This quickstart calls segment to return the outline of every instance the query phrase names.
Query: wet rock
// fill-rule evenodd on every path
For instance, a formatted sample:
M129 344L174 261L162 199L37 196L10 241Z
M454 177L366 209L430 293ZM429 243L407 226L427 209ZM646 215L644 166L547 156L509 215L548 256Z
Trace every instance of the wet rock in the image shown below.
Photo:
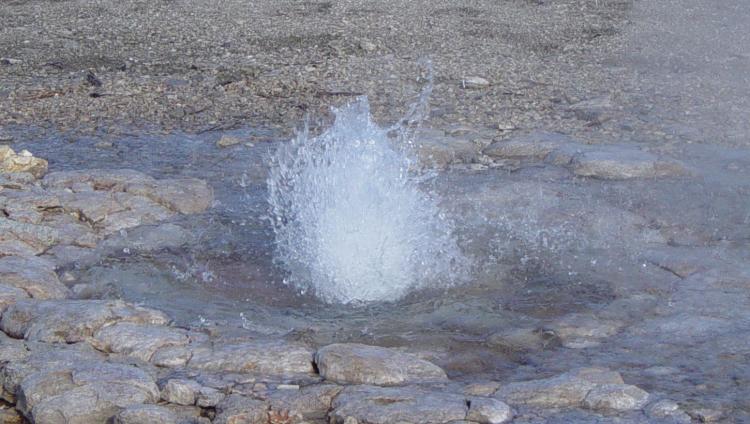
M180 226L170 223L156 225L144 225L134 228L122 231L111 236L100 245L100 249L108 253L121 252L125 249L129 249L132 252L136 251L143 252L150 252L168 248L175 248L190 242L193 238L191 233Z
M212 423L219 424L266 424L268 421L268 406L265 402L235 394L228 396L220 403L216 407L217 415Z
M663 160L649 153L622 146L600 146L595 150L591 150L580 153L573 158L571 166L575 175L603 179L616 179L649 178L684 175L687 171L679 162Z
M463 393L467 395L476 396L490 396L495 393L501 384L497 382L485 382L481 383L475 383L465 386Z
M333 400L332 409L329 415L331 424L347 424L353 422L376 424L387 424L401 422L445 423L464 420L468 412L466 399L460 395L426 390L421 388L407 387L350 386L343 389L339 395Z
M550 408L555 407L566 407L579 406L594 387L604 384L624 384L619 373L600 368L584 368L576 370L551 378L511 383L500 387L494 396L511 404L523 404L533 406Z
M622 323L615 321L599 319L590 314L573 313L564 316L545 326L552 330L562 341L563 346L570 348L583 348L598 345L598 340L609 337L615 334L623 325Z
M111 301L97 300L68 300L46 301L22 300L9 307L3 314L0 326L5 333L12 336L29 340L51 343L74 343L83 341L92 336L102 327L120 322L128 322L140 324L166 325L170 319L162 312L129 304L118 300Z
M192 355L187 365L190 367L210 371L249 372L282 376L288 375L313 373L313 351L304 345L277 340L256 340L248 342L230 342L199 346L192 349Z
M623 384L605 384L593 388L586 396L583 402L585 408L602 412L617 412L642 409L647 403L649 398L649 394L636 386Z
M7 286L12 286L23 290L29 294L29 296L38 299L63 299L70 296L70 292L59 280L54 270L55 265L49 261L41 258L33 257L7 256L0 258L0 281Z
M557 334L551 330L526 327L528 328L510 328L494 334L487 338L487 343L491 346L506 351L524 353L559 347L561 343Z
M170 179L160 180L158 185L154 188L154 197L156 201L167 206L171 209L183 214L191 214L203 212L210 207L213 201L213 192L210 186L204 181L192 178L183 178L179 179Z
M161 398L168 402L180 405L194 405L201 390L201 385L192 380L178 379L169 379L161 392Z
M325 384L308 386L297 390L277 390L269 395L267 400L270 405L270 414L281 417L288 417L295 420L324 420L331 407L332 401L341 390L340 386Z
M114 424L177 424L179 421L178 416L170 409L166 407L157 405L149 405L143 404L129 406L118 413L113 420Z
M479 89L487 87L491 84L487 79L481 77L475 76L470 76L462 79L461 82L461 87L465 89Z
M572 138L564 134L539 131L535 131L524 135L515 136L508 139L495 141L483 150L483 154L496 158L515 158L543 160L552 152L567 144L574 143Z
M666 420L668 419L673 422L683 424L681 423L687 424L691 422L691 418L688 414L681 410L680 406L675 401L664 399L652 403L645 408L646 415L650 418L656 420Z
M422 129L418 134L417 142L415 142L418 159L423 165L433 167L440 169L446 168L450 164L471 162L476 156L478 150L476 145L469 139L465 137L459 137L447 136L443 131L427 129Z
M4 145L0 145L0 173L13 173L26 172L32 174L35 178L40 178L47 172L48 164L46 160L35 157L28 151L24 150L17 154L14 150L9 147Z
M102 362L92 362L87 361L74 363L70 369L44 369L25 377L19 386L17 408L37 423L98 422L105 422L122 408L134 404L158 402L159 392L153 379L141 369L132 366Z
M94 347L105 352L125 355L137 358L145 362L150 361L155 352L161 348L168 346L183 346L188 344L190 340L186 331L181 329L171 327L150 325L140 325L129 322L119 322L115 324L103 327L96 332L90 342Z
M412 355L386 348L351 343L353 344L333 344L319 349L315 357L320 375L328 380L348 384L369 384L387 386L421 382L441 381L447 379L445 372L437 366Z
M216 143L217 146L223 148L233 146L238 144L242 141L238 138L226 135L223 135Z
M724 413L718 409L703 407L695 407L689 409L686 411L689 416L695 420L702 423L707 423L718 422L724 417Z
M471 398L469 401L469 408L466 420L483 424L500 424L510 421L513 417L513 413L508 405L498 400L490 398Z

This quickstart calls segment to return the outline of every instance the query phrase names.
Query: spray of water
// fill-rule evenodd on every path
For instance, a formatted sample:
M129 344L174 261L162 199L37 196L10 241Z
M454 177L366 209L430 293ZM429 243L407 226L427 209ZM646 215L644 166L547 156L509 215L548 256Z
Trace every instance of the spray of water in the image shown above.
M417 168L408 143L404 142L407 133L403 124L392 128L380 128L371 118L367 99L363 97L339 109L334 109L335 123L318 137L312 137L306 129L292 141L281 146L273 158L273 167L267 182L276 241L275 259L289 274L288 281L303 292L312 290L316 296L330 303L360 303L397 300L411 290L428 287L443 287L460 282L465 274L466 261L453 235L453 224L440 210L437 196L424 188L426 176L412 171ZM400 134L389 137L394 130Z

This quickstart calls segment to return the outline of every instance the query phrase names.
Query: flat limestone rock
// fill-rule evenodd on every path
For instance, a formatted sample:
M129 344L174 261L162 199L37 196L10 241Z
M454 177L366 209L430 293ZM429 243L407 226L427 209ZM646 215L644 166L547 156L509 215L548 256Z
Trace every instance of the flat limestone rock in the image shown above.
M551 153L564 145L575 143L572 138L564 134L540 131L536 131L526 134L512 137L508 139L495 141L483 150L483 154L497 158L508 158L531 159L543 160Z
M210 371L217 371L240 372L279 375L310 374L314 372L313 363L313 350L303 345L277 340L255 340L246 342L231 342L206 344L192 348L192 355L187 365L188 367Z
M7 286L12 286L24 290L31 297L38 299L64 299L70 296L70 291L59 280L54 270L54 263L44 259L36 257L22 256L8 256L0 258L0 283Z
M544 379L510 383L499 388L494 397L512 404L520 404L546 408L569 407L579 406L591 390L599 385L608 384L624 384L619 373L600 368L584 368L565 373L558 376Z
M213 422L215 424L264 424L268 423L268 406L265 402L235 394L226 397L226 398L216 406L217 415Z
M161 348L169 346L186 346L190 340L186 330L158 325L141 325L130 322L119 322L115 324L103 327L96 332L90 342L95 348L105 352L126 355L137 358L145 362L150 361L155 352Z
M420 162L426 166L435 167L441 170L451 164L471 162L476 157L478 149L476 145L469 139L465 137L460 137L448 136L442 131L437 130L423 129L418 133L418 137L415 143L415 148Z
M281 417L285 416L302 421L303 420L324 420L331 407L332 401L338 394L342 390L341 386L326 384L320 384L304 387L300 389L281 390L277 390L269 394L267 401L270 403L270 414Z
M60 239L60 234L58 230L50 226L38 224L19 222L4 217L0 217L0 240L7 241L18 240L30 246L37 251L42 252L47 248L57 243Z
M685 175L687 171L682 164L674 161L663 160L649 153L622 146L601 146L596 150L584 151L573 158L571 168L576 175L601 179L610 179L614 180L638 178L650 178Z
M645 391L633 385L621 384L606 384L594 388L587 394L583 402L583 406L588 409L604 412L616 412L642 409L648 402L649 398L649 394Z
M166 315L159 311L137 306L118 300L109 301L101 300L68 300L46 301L22 300L9 307L4 313L0 322L0 328L8 335L33 341L38 341L50 343L74 343L83 341L92 336L102 327L120 322L128 322L140 324L165 325L170 321Z
M413 355L382 347L351 343L352 344L332 344L319 349L316 355L316 361L321 376L328 380L346 384L368 384L384 386L401 385L411 383L442 381L447 380L445 372L439 367Z
M141 404L128 406L117 414L114 419L114 424L177 424L179 420L178 416L169 408L158 405Z
M348 386L334 399L329 421L333 424L347 424L351 422L374 424L389 424L401 422L418 423L445 423L465 420L468 412L467 402L464 396L450 393L439 392L411 386L401 387Z

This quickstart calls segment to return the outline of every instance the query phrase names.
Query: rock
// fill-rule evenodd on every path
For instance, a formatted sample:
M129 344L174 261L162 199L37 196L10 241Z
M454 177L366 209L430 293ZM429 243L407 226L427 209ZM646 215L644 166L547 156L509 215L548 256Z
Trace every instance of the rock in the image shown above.
M470 384L465 387L463 391L464 394L474 396L490 396L495 393L501 384L497 382L485 382L483 383L476 383Z
M325 384L308 386L297 390L276 390L269 395L267 400L270 405L270 414L281 417L284 416L299 420L321 420L325 419L333 400L342 389L340 386Z
M24 150L17 154L14 150L9 147L4 145L0 145L0 172L5 173L13 173L26 172L31 174L36 178L41 178L47 172L48 164L46 160L34 157L30 152Z
M192 356L192 350L184 346L169 346L160 348L151 356L151 361L154 365L162 367L180 367L185 366Z
M487 340L488 344L493 347L512 352L526 353L530 352L558 347L561 345L560 339L554 331L535 328L509 328L497 333L492 334Z
M170 319L162 312L129 304L119 300L110 301L100 300L68 300L46 301L22 300L7 308L3 314L0 324L0 328L8 335L29 340L51 343L74 343L83 341L92 336L102 327L120 322L130 322L138 324L166 325Z
M649 153L622 146L601 146L596 150L584 151L573 158L571 166L575 175L603 179L614 179L651 178L683 175L687 172L683 165L674 161L663 160Z
M8 409L0 409L0 423L7 424L23 424L25 421L20 413L14 408Z
M491 83L486 79L481 77L475 76L471 76L461 79L461 88L468 89L479 89L488 87Z
M223 148L233 146L238 144L241 143L241 140L235 137L230 136L226 135L222 135L221 137L216 143L217 146Z
M26 299L30 298L27 292L23 290L13 286L8 286L4 284L0 284L0 314L2 314L9 306L14 304L18 301L22 299Z
M100 249L108 253L122 252L124 249L128 249L132 252L150 252L168 248L174 248L179 247L191 241L193 238L191 233L180 226L170 223L156 225L144 225L114 234L100 244Z
M157 402L159 398L159 392L153 379L143 371L135 367L121 364L85 361L73 363L70 369L43 369L24 378L19 387L17 406L26 416L32 417L34 422L41 423L94 422L104 422L117 413L120 409L133 404Z
M568 136L563 134L540 131L536 131L523 135L515 136L508 139L495 141L483 150L483 154L496 158L515 158L543 160L552 152L567 144L573 144L574 140Z
M226 397L216 408L217 415L213 422L215 424L266 424L268 421L268 406L265 402L235 394Z
M16 239L14 240L0 240L0 257L9 256L34 256L40 253L42 253L39 249L35 249L30 245L22 241Z
M686 412L682 411L677 403L671 400L664 399L652 403L646 407L645 412L648 417L655 420L664 420L668 419L675 423L686 424L691 423L691 417Z
M586 396L583 402L585 408L602 412L617 412L642 409L647 403L649 398L649 394L636 386L623 384L605 384L593 388Z
M207 408L214 407L220 403L225 397L224 393L223 393L216 389L209 387L204 387L202 386L199 391L196 398L196 405L203 408Z
M38 254L60 241L61 236L58 230L50 226L33 224L14 221L0 216L0 240L5 241L20 241L32 247Z
M546 408L579 406L594 387L604 384L624 384L619 373L600 368L582 368L552 378L511 383L499 388L494 397L512 404L521 404Z
M421 164L425 166L443 169L451 164L460 163L465 163L473 161L477 153L477 146L470 140L464 137L456 137L448 136L442 131L427 129L422 129L418 134L415 144L417 155Z
M192 380L178 379L169 379L161 392L161 398L168 402L180 405L194 405L201 390L201 385Z
M698 407L687 410L687 414L692 418L697 421L702 423L706 423L717 422L723 418L724 414L721 410L716 409L712 408Z
M594 98L576 103L571 105L570 108L578 119L586 121L600 123L610 119L609 114L613 108L612 102L610 96L604 96L602 97Z
M510 421L513 417L513 413L508 405L498 400L490 398L471 398L469 402L469 408L466 420L483 424L500 424Z
M55 263L58 268L86 268L96 263L101 257L95 249L61 244L48 249L42 257Z
M209 185L204 181L192 178L182 178L178 179L170 179L160 180L158 185L153 190L153 199L162 204L177 212L184 214L193 214L202 212L209 208L213 201L213 191Z
M334 424L341 424L355 422L373 424L388 424L401 422L422 423L445 423L464 420L468 412L466 399L460 395L427 390L422 388L410 387L349 386L344 388L331 404L333 409L329 414L329 423Z
M313 363L313 351L307 347L300 344L287 342L280 340L255 340L248 342L229 342L221 343L217 342L212 345L204 345L196 347L192 350L192 355L187 365L194 368L210 371L248 372L281 376L300 374L310 374L314 372Z
M597 340L609 337L615 334L623 325L621 322L598 319L590 314L572 313L562 317L547 325L562 341L563 346L570 348L578 348L587 347L598 344Z
M163 406L155 405L147 405L132 405L127 407L118 413L114 419L114 424L177 424L179 421L177 415L168 408Z
M185 330L170 327L154 325L140 325L129 322L119 322L113 325L105 326L97 331L90 342L94 347L104 352L121 354L137 358L145 362L150 361L155 352L161 348L168 346L186 346L190 340Z
M7 286L12 286L24 290L31 297L38 299L63 299L70 296L70 292L59 280L54 270L54 264L46 259L34 257L7 256L0 258L0 282Z
M437 366L413 355L396 351L391 349L352 343L353 344L332 344L319 349L315 357L320 375L327 380L347 384L369 384L387 386L426 382L443 381L448 379L445 372Z

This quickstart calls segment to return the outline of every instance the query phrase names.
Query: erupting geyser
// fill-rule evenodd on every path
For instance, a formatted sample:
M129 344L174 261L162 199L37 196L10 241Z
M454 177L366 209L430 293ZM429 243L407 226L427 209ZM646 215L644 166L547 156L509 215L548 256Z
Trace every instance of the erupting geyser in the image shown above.
M311 137L306 130L289 143L280 146L273 159L272 169L267 182L276 243L275 259L289 274L288 281L302 291L312 290L315 295L328 302L353 303L397 300L411 290L426 287L444 287L455 283L463 278L466 262L453 235L453 225L440 210L436 195L422 188L427 177L415 173L416 164L402 136L397 147L387 134L389 129L380 127L372 121L366 97L334 111L336 118L334 124L318 137Z

